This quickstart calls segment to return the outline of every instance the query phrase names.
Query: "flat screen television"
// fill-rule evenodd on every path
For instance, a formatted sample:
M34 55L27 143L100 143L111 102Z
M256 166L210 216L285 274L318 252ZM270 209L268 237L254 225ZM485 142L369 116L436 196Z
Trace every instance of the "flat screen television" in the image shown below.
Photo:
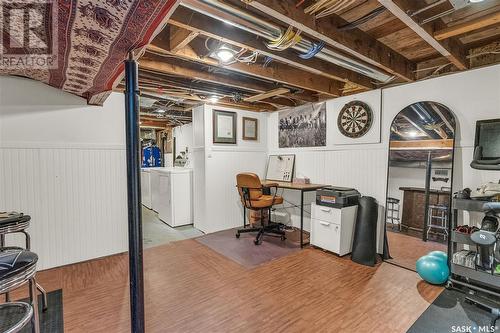
M490 120L482 120L476 122L476 128L475 147L482 146L482 160L492 160L500 158L500 119L494 119Z

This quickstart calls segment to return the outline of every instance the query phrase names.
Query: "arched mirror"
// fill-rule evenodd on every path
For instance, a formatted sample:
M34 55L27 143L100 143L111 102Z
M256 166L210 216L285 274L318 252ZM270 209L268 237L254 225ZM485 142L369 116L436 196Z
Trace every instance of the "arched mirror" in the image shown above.
M439 103L426 101L412 104L404 108L394 119L391 126L389 152L388 175L385 222L386 232L386 242L385 257L387 261L409 269L414 270L417 259L435 249L446 253L449 235L453 166L454 144L456 122L453 114L447 107Z

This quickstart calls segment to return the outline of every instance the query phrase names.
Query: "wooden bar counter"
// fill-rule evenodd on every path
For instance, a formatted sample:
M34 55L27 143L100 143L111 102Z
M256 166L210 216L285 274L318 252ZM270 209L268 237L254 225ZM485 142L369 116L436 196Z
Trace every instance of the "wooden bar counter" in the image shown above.
M404 192L402 208L402 227L417 232L422 232L424 227L425 207L425 188L405 187L398 188ZM430 193L429 204L432 205L440 204L449 206L450 191L430 189Z

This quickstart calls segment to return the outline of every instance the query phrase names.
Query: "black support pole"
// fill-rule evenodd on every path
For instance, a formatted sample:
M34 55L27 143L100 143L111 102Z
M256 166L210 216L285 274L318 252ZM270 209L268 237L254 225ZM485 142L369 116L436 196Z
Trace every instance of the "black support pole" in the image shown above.
M140 159L139 136L139 112L137 62L130 57L125 63L125 79L126 83L125 96L126 116L125 114L126 126L126 140L127 174L128 214L129 257L130 302L131 314L131 332L136 333L142 333L145 331L144 318L144 298L143 265L142 226L140 191Z
M429 150L426 166L425 192L425 207L422 240L426 242L427 240L427 232L429 216L430 194L430 186L432 167L432 152L430 151Z

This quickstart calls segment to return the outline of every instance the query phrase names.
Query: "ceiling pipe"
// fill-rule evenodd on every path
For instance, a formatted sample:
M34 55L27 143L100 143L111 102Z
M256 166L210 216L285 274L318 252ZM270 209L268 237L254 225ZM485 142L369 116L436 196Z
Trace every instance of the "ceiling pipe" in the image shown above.
M438 5L448 2L448 0L439 0L426 6L420 9L413 12L409 13L411 17L412 17L430 9L433 8Z
M185 2L181 2L182 6L217 20L233 26L269 40L272 40L280 37L282 33L282 29L277 25L267 22L237 8L228 5L215 0L199 0L197 1L220 11L232 18L230 19L218 15L214 13L207 13L197 6L193 1ZM314 56L315 57L351 70L384 83L391 81L394 77L370 66L347 57L329 48L325 47ZM305 54L314 45L311 41L303 37L300 42L290 48Z

